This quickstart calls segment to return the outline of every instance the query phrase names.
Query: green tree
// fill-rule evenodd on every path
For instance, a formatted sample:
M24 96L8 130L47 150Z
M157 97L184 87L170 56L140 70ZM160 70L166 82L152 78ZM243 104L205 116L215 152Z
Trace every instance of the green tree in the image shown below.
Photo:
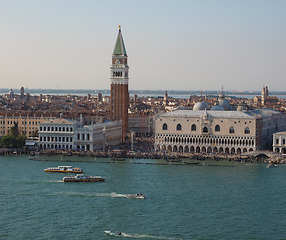
M0 140L0 147L11 148L21 148L24 146L25 146L26 137L24 135L20 135L19 132L18 128L18 124L14 122L14 126L10 128L10 130L9 135L3 136Z
M10 128L10 135L16 138L17 136L18 138L19 134L18 123L14 122L14 126Z
M10 135L5 135L7 136L3 136L0 141L0 145L1 147L10 148L15 148L17 146L16 139L16 138Z

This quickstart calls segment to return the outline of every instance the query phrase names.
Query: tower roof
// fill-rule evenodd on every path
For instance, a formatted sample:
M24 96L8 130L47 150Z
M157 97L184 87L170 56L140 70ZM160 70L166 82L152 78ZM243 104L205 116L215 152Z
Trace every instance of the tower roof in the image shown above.
M124 43L123 38L121 31L121 27L119 25L119 30L115 45L114 52L113 50L113 55L120 55L127 56L127 54Z

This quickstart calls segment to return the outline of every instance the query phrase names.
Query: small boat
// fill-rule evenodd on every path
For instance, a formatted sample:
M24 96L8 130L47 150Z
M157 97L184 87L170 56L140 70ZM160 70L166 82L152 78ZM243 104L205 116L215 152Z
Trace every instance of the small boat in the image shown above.
M127 235L125 233L116 231L117 232L108 231L104 231L107 235L114 236L122 236L122 237Z
M59 166L57 167L53 167L44 169L45 172L52 172L67 173L83 173L83 170L80 168L76 168L78 167L73 168L72 166Z
M148 197L144 195L141 194L143 193L138 193L136 194L127 194L126 197L128 198L141 199L145 199Z
M78 174L75 176L67 176L63 178L63 182L101 182L105 181L105 178L104 178L100 176L86 176L83 174Z
M184 164L191 164L196 165L200 163L201 162L196 161L198 162L184 162Z
M272 162L271 162L265 167L270 168L277 167L277 165Z

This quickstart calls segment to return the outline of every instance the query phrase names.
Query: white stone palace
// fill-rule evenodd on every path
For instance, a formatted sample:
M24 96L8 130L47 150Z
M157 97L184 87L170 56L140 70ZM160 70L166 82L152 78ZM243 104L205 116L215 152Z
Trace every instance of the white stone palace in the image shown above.
M165 152L185 152L200 153L204 152L209 153L232 153L230 154L255 151L259 149L265 149L270 142L270 147L272 144L272 136L274 132L280 131L286 128L286 120L285 115L280 112L268 108L249 111L234 111L180 110L158 115L155 121L155 150Z
M103 123L96 124L90 125L83 125L83 121L79 122L67 119L54 119L52 120L48 120L39 124L39 147L42 149L55 149L74 150L89 151L93 151L97 149L103 149L107 146L112 146L121 143L122 137L122 122L115 122L107 121Z

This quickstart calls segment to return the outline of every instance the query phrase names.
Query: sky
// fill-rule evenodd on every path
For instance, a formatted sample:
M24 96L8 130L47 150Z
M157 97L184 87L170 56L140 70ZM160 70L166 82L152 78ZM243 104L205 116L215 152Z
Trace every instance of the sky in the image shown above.
M128 56L129 70L129 90L220 90L223 85L224 90L251 91L261 90L263 85L267 85L270 91L286 91L286 0L140 0L107 0L0 0L0 88L9 88L18 89L22 87L33 89L109 89L111 58L118 32L118 25L121 25L122 33Z

